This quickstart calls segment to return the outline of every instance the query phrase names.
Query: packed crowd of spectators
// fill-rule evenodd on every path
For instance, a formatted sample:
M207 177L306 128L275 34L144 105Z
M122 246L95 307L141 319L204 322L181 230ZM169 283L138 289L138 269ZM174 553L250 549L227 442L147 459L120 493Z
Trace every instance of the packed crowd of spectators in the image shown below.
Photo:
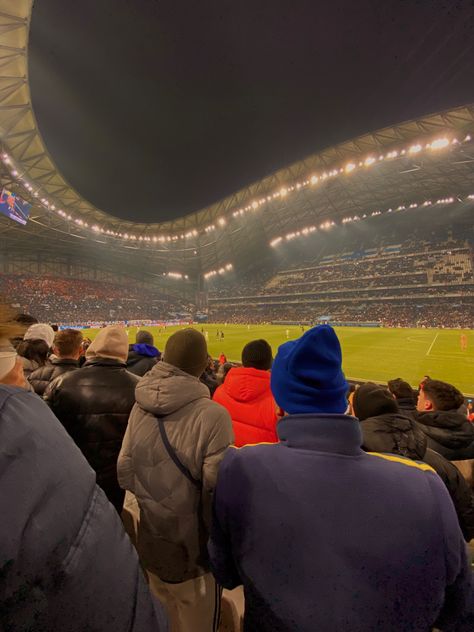
M377 322L386 326L411 326L474 327L474 297L473 252L465 242L451 239L446 241L418 242L411 239L406 242L368 250L297 261L293 266L268 275L258 287L243 280L237 291L235 284L227 288L221 286L217 291L209 293L209 320L216 322L280 322L284 321L315 322L328 315L331 322Z
M411 296L399 301L379 302L366 301L362 303L356 300L349 305L348 301L330 302L319 302L315 303L300 301L292 303L270 305L266 303L243 306L222 306L218 312L210 311L210 319L236 324L257 323L276 323L287 322L312 324L322 320L334 323L347 324L351 323L356 324L372 323L390 327L429 327L452 328L472 328L474 321L474 301L472 297L458 298L454 301L450 298L431 300L417 299L416 303L411 301Z
M424 375L416 389L399 377L385 384L348 385L342 370L342 351L334 329L320 324L280 346L275 359L267 340L252 340L242 349L241 366L229 366L223 353L216 364L208 354L205 336L193 328L182 328L169 337L161 353L149 332L140 330L131 345L123 325L103 327L92 342L72 328L59 331L31 316L0 313L0 569L0 628L10 630L85 632L239 632L243 630L265 632L312 632L316 630L439 631L469 632L474 628L474 583L466 544L474 538L474 418L471 405L455 386Z
M138 287L134 283L121 284L72 278L14 275L0 275L0 295L4 301L15 306L19 311L27 313L34 312L43 322L60 322L64 324L75 324L114 320L162 320L174 318L177 313L192 313L193 306L161 292Z

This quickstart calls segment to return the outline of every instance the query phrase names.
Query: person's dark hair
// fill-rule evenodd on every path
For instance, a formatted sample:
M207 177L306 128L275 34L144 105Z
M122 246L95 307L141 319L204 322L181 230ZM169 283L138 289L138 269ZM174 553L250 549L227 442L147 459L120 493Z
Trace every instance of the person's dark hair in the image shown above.
M70 356L76 354L82 349L83 337L81 330L69 329L64 329L56 334L54 340L53 345L57 348L60 357Z
M415 401L415 395L414 391L408 382L405 381L400 378L396 378L387 382L388 390L394 395L396 399L409 398Z
M52 324L51 327L52 328L54 332L58 332L59 330L59 326L56 324Z
M267 341L263 339L259 339L250 342L245 345L242 351L242 365L247 368L253 368L263 370L268 370L271 368L273 360L272 351L271 347Z
M456 387L448 383L437 380L429 380L423 384L423 391L427 399L429 399L437 410L444 411L456 410L464 404L464 396Z
M18 323L26 328L34 324L38 324L39 321L34 316L24 313L18 313L13 319L13 321Z
M147 331L141 330L136 333L136 343L139 344L146 344L152 346L154 346L154 340L153 335L149 332Z
M21 356L29 360L36 362L41 366L45 365L47 361L49 353L49 347L45 341L38 339L30 339L28 340L24 340L20 342L16 350L19 356Z

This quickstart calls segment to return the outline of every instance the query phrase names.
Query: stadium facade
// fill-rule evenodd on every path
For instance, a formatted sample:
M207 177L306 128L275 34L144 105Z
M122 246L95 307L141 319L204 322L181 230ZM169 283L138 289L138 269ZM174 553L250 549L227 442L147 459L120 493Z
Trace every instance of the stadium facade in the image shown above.
M326 230L336 224L421 205L474 207L474 105L468 105L385 128L326 149L278 171L208 207L174 221L150 224L122 221L93 206L71 187L58 170L44 143L34 115L28 80L28 37L33 2L29 0L0 0L0 127L2 188L13 192L32 205L26 226L0 215L0 273L54 275L118 282L127 279L145 287L160 287L171 293L193 297L197 291L203 292L214 276L225 278L234 270L244 274L257 270L271 257L275 246L282 241Z

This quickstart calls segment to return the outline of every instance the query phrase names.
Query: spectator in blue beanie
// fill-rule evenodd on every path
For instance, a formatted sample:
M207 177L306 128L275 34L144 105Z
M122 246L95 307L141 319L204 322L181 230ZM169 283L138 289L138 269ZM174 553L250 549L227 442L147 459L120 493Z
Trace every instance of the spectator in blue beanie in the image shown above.
M261 632L368 631L426 632L434 627L444 630L468 630L470 622L463 627L472 606L471 579L463 538L453 506L442 481L428 465L391 455L365 453L361 448L361 433L358 421L347 413L347 384L342 369L341 347L333 329L326 324L309 329L301 338L281 345L272 367L271 385L275 401L286 413L277 426L280 443L228 449L220 468L214 499L214 519L209 546L213 571L219 584L230 589L243 584L245 595L244 630Z

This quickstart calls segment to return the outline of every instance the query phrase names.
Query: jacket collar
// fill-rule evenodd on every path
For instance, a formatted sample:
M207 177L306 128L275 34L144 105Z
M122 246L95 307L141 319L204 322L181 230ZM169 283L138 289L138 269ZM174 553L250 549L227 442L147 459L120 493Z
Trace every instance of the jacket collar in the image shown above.
M77 360L72 359L68 358L62 358L56 357L50 359L51 364L55 365L56 366L79 366L79 361Z
M349 456L358 456L364 453L361 448L362 436L358 420L352 416L340 414L302 414L300 415L289 415L282 418L277 425L277 433L282 443L292 448L297 448L329 453L341 454Z
M82 367L95 366L122 367L126 367L126 362L122 362L116 359L100 357L95 357L86 360Z
M412 398L406 397L408 398L397 398L396 401L397 403L400 408L411 409L415 410L416 408L415 402L414 402L413 398Z

